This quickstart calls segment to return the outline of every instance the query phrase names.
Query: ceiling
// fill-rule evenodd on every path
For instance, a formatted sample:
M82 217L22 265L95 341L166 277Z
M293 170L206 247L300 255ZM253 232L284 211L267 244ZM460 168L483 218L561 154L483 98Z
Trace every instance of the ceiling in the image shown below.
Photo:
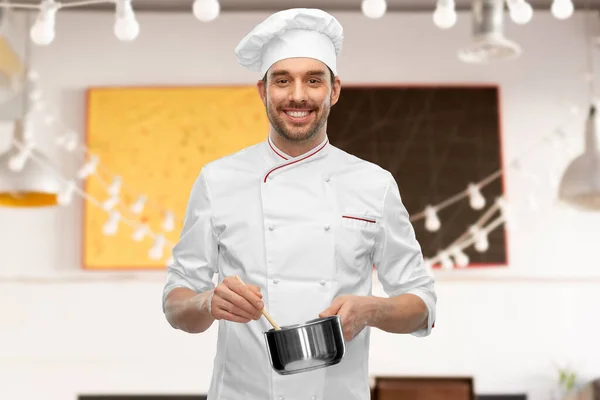
M282 9L298 7L319 8L330 11L345 11L360 10L361 0L220 0L222 11L277 11ZM190 11L194 0L132 0L134 9L140 11ZM388 0L388 11L431 11L435 8L436 0ZM600 0L573 0L576 8L582 9L589 4L589 8L600 9ZM552 0L528 0L535 9L549 9ZM472 0L455 0L457 10L469 9ZM99 9L115 9L113 4L93 6ZM18 3L38 4L41 0L22 0ZM63 3L69 3L77 0L62 0Z

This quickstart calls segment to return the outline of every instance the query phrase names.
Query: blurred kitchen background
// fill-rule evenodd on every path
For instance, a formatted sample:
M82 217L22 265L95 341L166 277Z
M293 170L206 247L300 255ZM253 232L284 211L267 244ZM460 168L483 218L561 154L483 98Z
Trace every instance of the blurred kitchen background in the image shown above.
M338 64L343 87L340 103L332 109L329 135L333 144L390 169L396 176L425 255L437 280L438 316L432 335L424 339L372 330L370 362L374 399L519 399L546 400L599 398L600 360L600 161L595 109L600 26L600 0L364 0L185 0L51 1L0 1L0 400L153 399L202 399L208 390L216 347L216 324L205 334L190 335L171 329L161 311L161 294L171 248L178 238L191 185L204 163L265 139L267 122L254 85L259 77L238 65L233 51L239 40L269 14L288 7L319 7L334 14L345 27L345 40ZM384 295L376 280L372 293Z

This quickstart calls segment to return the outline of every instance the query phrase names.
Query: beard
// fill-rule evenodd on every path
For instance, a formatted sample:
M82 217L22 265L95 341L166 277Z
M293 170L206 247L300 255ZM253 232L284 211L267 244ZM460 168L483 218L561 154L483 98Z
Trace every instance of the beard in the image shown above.
M322 109L320 108L305 104L298 104L292 103L276 107L269 103L267 98L267 106L266 108L267 116L274 130L286 140L292 142L302 142L307 141L316 136L326 123L330 112L330 107L328 102L324 104ZM285 120L282 109L295 109L305 109L309 108L316 118L312 121L308 123L297 124Z

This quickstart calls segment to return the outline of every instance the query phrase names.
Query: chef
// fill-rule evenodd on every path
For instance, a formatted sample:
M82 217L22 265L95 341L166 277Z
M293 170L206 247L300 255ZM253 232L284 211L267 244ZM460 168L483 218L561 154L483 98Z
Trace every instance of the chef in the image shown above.
M370 328L376 328L392 333L423 337L430 334L435 321L437 299L432 278L425 269L422 254L393 176L381 167L346 153L328 141L326 118L342 92L336 62L342 46L343 28L334 17L318 9L290 9L273 14L253 29L236 47L239 63L258 74L257 88L270 122L268 137L262 142L204 165L192 188L180 239L173 250L173 262L169 267L162 301L166 319L174 328L191 333L205 332L217 319L218 338L212 378L208 395L208 400L366 400L370 398L368 372ZM272 328L260 312L264 306L279 326L301 323L318 317L340 315L348 350L338 365L292 375L278 375L271 367L262 333ZM388 298L372 296L373 265Z

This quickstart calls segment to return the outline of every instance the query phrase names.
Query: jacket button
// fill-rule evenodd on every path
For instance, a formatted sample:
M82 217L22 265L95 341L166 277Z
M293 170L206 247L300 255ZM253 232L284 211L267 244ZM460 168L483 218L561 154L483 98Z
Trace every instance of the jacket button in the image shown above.
M279 396L278 399L279 400L284 400L284 397L283 396Z
M325 225L324 229L327 231L329 231L330 227L330 225Z
M273 283L275 284L279 283L279 279L273 279Z
M322 285L325 285L326 283L326 281L325 280L321 280L319 283Z
M315 400L316 398L316 396L311 396L311 400Z
M330 180L330 178L329 177L325 177L325 182L329 182Z
M268 228L271 232L272 231L274 230L274 226L273 225L269 225Z

